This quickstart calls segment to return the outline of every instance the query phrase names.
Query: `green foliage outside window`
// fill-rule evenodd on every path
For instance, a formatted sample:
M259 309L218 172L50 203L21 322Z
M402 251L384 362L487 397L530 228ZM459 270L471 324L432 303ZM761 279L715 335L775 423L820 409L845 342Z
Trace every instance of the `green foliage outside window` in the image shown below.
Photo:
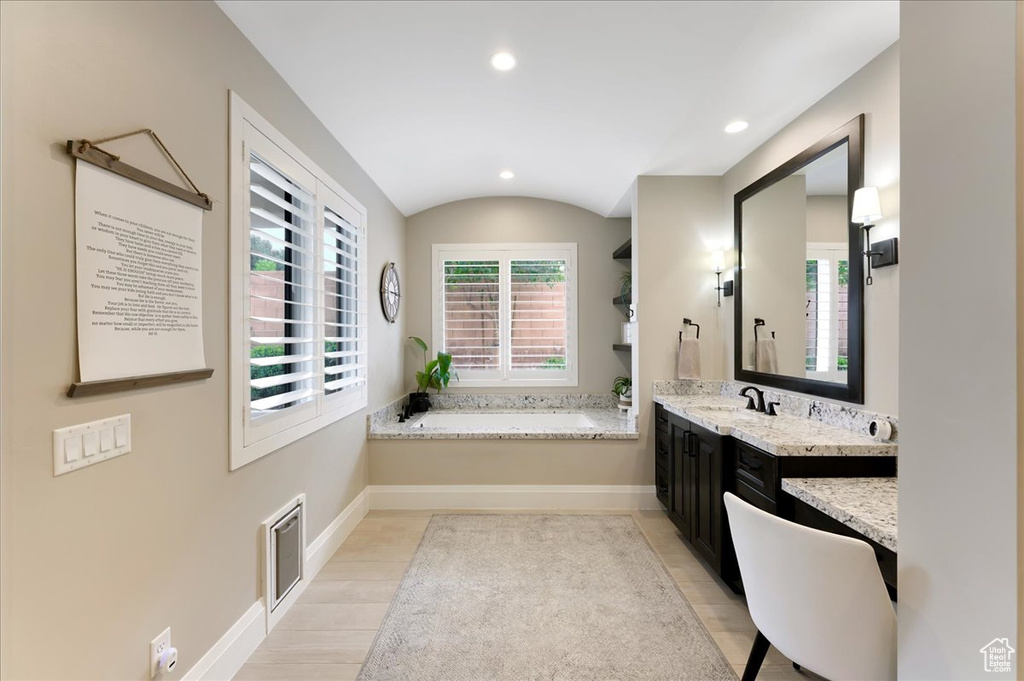
M254 271L275 271L284 269L284 265L280 262L261 257L261 255L269 256L282 261L285 259L284 249L275 249L271 241L265 239L251 233L250 238L250 269Z
M565 265L560 261L514 261L512 265L512 273L516 278L516 283L543 283L552 286L566 281ZM481 264L481 261L445 261L445 284L468 283L466 279L467 275L476 277L480 280L474 283L489 282L499 275L499 264L495 261L486 261L494 264Z
M250 364L251 379L267 378L284 374L286 365L278 364L262 366ZM284 345L258 345L251 348L251 358L279 357L284 355ZM263 388L252 388L250 397L252 401L281 394L287 391L287 384Z

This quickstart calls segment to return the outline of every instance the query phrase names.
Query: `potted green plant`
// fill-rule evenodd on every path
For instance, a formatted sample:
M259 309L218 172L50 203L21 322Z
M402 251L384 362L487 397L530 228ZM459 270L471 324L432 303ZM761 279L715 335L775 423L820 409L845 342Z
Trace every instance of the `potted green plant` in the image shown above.
M631 378L626 376L617 376L613 383L612 393L618 396L619 400L619 408L622 410L627 410L631 408L632 404L632 385Z
M624 303L628 305L631 299L632 285L632 272L628 270L621 273L620 280L620 294Z
M451 369L452 355L448 353L438 352L435 359L428 360L428 346L420 337L409 337L419 348L423 352L424 368L415 374L418 391L409 394L409 413L415 413L428 410L430 405L428 389L433 388L439 393L448 386L452 377L457 377Z

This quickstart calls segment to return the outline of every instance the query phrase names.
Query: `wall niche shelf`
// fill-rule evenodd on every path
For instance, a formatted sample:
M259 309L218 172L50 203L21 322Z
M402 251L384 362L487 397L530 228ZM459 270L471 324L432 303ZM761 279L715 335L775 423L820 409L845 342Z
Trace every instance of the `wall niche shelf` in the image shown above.
M632 292L630 290L612 299L612 303L624 314L629 321L633 321L632 296ZM624 243L615 250L612 255L613 259L628 267L631 263L632 253L632 247L631 239L627 239ZM632 349L631 344L623 343L613 343L612 347L614 351L631 353ZM630 284L629 288L631 289L631 281L623 283L622 290L626 289L626 283ZM629 337L631 334L624 332L623 337Z
M620 260L631 260L631 238L613 252L613 259Z

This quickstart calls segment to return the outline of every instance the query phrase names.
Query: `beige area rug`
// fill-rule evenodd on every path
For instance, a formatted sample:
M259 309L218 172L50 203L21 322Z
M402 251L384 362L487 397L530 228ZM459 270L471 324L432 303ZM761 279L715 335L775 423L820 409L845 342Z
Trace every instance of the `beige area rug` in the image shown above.
M358 678L364 681L390 679L463 681L544 679L657 680L663 679L736 680L732 669L630 516L534 515L434 515L392 604Z

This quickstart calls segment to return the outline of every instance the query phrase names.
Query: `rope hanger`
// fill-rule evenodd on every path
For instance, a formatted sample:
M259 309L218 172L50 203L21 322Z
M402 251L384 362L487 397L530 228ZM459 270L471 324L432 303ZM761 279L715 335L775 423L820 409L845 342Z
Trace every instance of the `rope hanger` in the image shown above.
M149 136L182 177L186 180L195 194L204 198L209 205L212 201L206 193L200 191L198 187L191 179L166 146L152 129L144 128L129 132L93 141L86 139L79 140L78 152L83 155L91 149L101 153L114 161L119 161L121 157L97 146L101 144L137 135L144 134Z

